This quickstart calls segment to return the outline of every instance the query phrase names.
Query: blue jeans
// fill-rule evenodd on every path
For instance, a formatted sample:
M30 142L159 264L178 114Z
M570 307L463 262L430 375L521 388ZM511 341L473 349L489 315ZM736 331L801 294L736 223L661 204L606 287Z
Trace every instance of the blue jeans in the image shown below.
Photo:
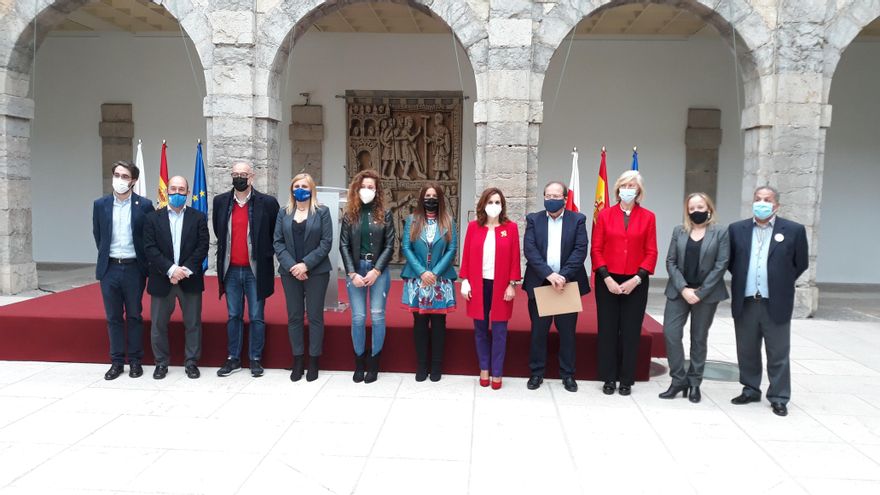
M386 301L391 282L389 273L386 269L370 287L355 287L349 278L345 281L351 307L352 317L352 339L354 351L357 355L363 355L365 351L366 325L366 303L368 290L370 297L370 308L372 328L372 356L377 355L383 347L386 329L385 318ZM373 268L373 262L360 259L357 273L363 276Z
M258 300L256 279L250 267L242 267L230 266L224 278L228 315L227 327L228 343L228 357L235 359L240 359L242 348L244 325L243 317L244 309L244 300L247 299L248 315L250 323L249 342L249 360L260 360L265 343L264 300Z

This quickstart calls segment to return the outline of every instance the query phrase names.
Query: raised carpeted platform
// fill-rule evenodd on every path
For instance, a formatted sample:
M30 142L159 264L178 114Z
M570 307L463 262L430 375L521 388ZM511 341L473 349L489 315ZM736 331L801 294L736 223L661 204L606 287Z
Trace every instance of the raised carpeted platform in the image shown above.
M0 309L0 359L100 363L109 362L106 324L100 290L98 283L6 306ZM389 294L386 338L381 367L383 371L414 372L416 363L412 335L412 317L400 304L402 281L394 280ZM203 349L201 365L220 366L226 358L226 302L217 298L217 279L207 276L203 304ZM448 316L444 373L476 375L478 370L474 345L472 320L466 317L461 299L460 309ZM280 282L277 278L275 294L267 302L265 312L267 332L263 363L268 368L288 368L293 360L287 334L285 302ZM322 370L353 370L353 355L350 336L350 312L325 312L325 330L324 353L321 359ZM529 376L528 361L530 326L525 294L518 290L515 309L510 323L505 371L506 376ZM592 293L584 298L584 312L579 316L577 334L577 379L596 379L596 324L594 299ZM644 320L638 362L637 380L648 380L651 357L665 357L661 325L648 315ZM172 365L180 365L183 358L183 327L178 308L172 318L171 332ZM547 377L558 377L557 355L558 335L553 330L550 336ZM144 331L145 363L152 363L149 339L150 296L144 294ZM343 282L339 280L341 298L348 300Z

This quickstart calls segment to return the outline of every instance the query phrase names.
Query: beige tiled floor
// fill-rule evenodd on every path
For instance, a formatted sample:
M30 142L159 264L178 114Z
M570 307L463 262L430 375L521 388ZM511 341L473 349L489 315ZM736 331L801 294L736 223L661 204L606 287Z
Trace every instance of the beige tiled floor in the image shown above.
M316 383L291 383L284 370L271 370L258 380L243 372L221 380L207 367L200 380L188 380L178 367L163 381L125 376L109 383L101 379L106 366L69 363L0 362L0 493L222 493L376 494L617 493L786 493L829 494L880 493L880 323L803 320L793 323L793 397L788 418L772 416L767 402L735 407L728 402L739 390L737 383L705 382L703 403L694 405L684 400L662 401L655 396L669 384L665 375L635 386L632 397L604 396L595 382L581 382L578 394L567 393L555 379L536 391L527 391L524 379L507 379L501 391L480 388L473 377L447 376L439 383L415 383L412 375L383 373L373 385L353 384L348 373L324 372ZM719 316L710 336L710 359L731 361L734 351L732 320Z

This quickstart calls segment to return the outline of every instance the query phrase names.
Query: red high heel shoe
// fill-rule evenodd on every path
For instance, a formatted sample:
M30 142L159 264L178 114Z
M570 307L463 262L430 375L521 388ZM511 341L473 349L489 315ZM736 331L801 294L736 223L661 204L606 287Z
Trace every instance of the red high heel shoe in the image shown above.
M489 378L484 378L480 377L479 379L479 383L481 387L487 387L490 385L490 381Z
M502 385L502 379L499 377L497 381L493 380L491 383L491 387L493 390L497 390L501 389Z

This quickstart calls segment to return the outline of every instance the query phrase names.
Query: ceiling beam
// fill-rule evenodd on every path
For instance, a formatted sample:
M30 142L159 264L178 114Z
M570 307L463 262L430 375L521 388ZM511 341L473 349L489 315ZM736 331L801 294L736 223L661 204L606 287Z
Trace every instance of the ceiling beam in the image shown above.
M632 21L625 27L621 34L629 34L631 27L644 15L647 10L651 8L652 4L644 4L644 8L640 11L636 15Z
M340 9L335 11L336 15L340 17L349 28L350 28L351 32L359 32L346 17L343 13L341 8Z
M679 9L675 15L658 29L657 34L663 34L664 31L684 14L686 12L682 9Z
M67 19L81 25L94 31L120 31L124 30L117 25L99 18L95 16L83 9L77 9L68 15Z
M376 19L382 27L384 29L385 33L389 33L390 31L388 27L379 15L377 11L376 11L372 2L368 2L367 4L370 10Z
M422 27L418 22L418 21L415 16L415 10L409 7L407 9L409 13L410 18L415 26L418 33L424 33L424 31Z

